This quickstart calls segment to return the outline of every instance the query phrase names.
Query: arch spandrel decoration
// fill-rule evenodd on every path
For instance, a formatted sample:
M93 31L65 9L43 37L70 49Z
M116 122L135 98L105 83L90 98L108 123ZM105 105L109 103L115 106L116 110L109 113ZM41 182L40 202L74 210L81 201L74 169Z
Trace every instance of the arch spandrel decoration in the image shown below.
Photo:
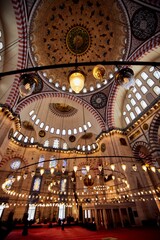
M158 136L158 130L160 127L160 110L154 117L150 125L149 132L149 141L151 149L151 152L152 154L158 161L160 164L160 146Z
M135 143L132 148L133 154L136 160L137 158L137 162L139 160L141 160L148 164L151 164L155 162L151 154L151 148L149 144L143 141L139 141Z

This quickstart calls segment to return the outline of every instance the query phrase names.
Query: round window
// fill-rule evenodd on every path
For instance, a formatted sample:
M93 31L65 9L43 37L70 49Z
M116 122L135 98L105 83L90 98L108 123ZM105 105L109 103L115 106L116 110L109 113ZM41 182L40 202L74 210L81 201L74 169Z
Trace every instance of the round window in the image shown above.
M11 169L17 170L17 168L18 170L21 164L21 161L19 160L15 160L11 162L13 163L10 164Z

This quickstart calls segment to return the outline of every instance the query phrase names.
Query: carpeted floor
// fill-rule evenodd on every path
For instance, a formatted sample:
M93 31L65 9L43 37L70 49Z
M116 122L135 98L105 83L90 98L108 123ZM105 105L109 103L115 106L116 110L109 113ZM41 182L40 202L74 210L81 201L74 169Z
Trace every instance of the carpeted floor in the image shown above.
M34 229L28 229L28 235L26 236L22 236L22 230L20 229L14 230L4 239L7 240L65 240L89 240L87 239L94 240L115 240L114 238L118 239L119 240L160 240L160 229L154 228L130 228L124 229L126 228L110 230L92 231L82 228L78 226L74 226L72 227L66 227L63 231L62 229L57 227L53 228L48 228L46 227Z

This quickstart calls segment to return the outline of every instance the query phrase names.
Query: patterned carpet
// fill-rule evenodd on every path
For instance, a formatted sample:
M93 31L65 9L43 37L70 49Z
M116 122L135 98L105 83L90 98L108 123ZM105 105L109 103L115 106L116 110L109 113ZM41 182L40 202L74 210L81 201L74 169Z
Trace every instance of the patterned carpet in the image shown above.
M46 227L33 229L28 229L28 235L26 236L22 236L22 229L18 229L11 232L10 233L5 239L6 240L65 240L89 240L87 239L94 240L117 240L115 239L122 240L160 240L160 230L156 228L127 228L110 230L92 231L79 227L80 226L67 227L63 230L59 227L50 228Z

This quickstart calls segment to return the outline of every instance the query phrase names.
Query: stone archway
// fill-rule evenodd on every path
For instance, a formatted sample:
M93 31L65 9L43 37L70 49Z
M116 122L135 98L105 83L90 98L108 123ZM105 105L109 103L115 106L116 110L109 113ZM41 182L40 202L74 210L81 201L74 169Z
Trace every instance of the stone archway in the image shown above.
M158 134L158 131L160 127L160 110L154 117L150 125L149 132L149 142L152 156L155 157L159 164L160 164L160 146Z
M139 141L135 143L132 148L133 154L135 158L135 159L143 161L148 164L153 164L154 160L151 154L151 150L149 145L145 142L141 141Z

